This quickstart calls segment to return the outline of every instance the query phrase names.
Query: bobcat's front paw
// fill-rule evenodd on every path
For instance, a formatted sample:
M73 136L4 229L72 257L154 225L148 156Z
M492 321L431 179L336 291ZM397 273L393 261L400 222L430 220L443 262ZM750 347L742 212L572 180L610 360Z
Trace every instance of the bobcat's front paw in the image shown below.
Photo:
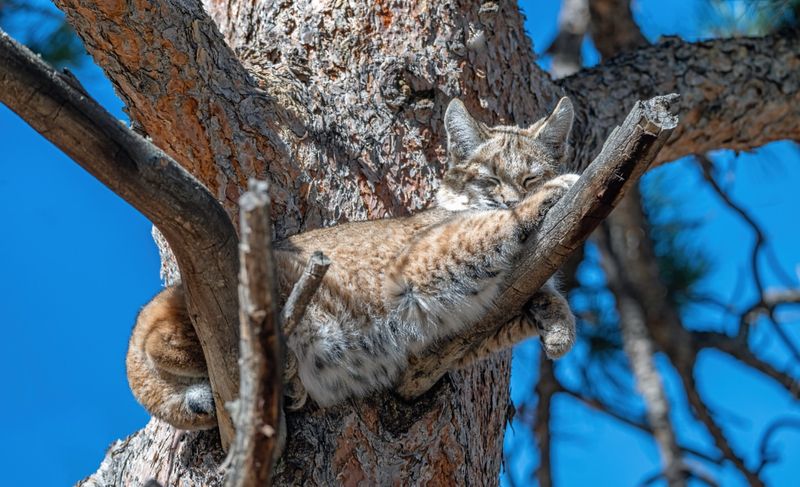
M559 191L563 194L571 188L579 178L580 176L576 174L564 174L556 177L544 184L544 188L552 190Z
M542 190L548 193L543 205L545 207L549 209L551 207L570 189L579 178L579 175L573 174L563 174L547 182L543 185Z
M575 339L575 320L573 315L569 313L568 317L564 317L564 321L546 330L540 330L540 339L545 352L548 358L553 359L560 358L570 351L573 346Z

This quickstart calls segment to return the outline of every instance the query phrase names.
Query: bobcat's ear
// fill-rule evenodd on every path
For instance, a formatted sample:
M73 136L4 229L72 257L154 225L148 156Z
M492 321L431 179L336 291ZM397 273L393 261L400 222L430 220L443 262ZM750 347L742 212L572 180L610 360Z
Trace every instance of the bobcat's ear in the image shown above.
M448 106L444 118L446 131L448 136L448 145L447 149L450 165L456 165L466 160L475 150L480 145L489 137L484 126L470 115L462 102L458 99L452 99Z
M574 111L572 103L568 97L562 97L553 111L541 124L535 132L534 137L546 144L554 151L556 158L560 158L564 156L566 152L568 139L570 134L574 118Z

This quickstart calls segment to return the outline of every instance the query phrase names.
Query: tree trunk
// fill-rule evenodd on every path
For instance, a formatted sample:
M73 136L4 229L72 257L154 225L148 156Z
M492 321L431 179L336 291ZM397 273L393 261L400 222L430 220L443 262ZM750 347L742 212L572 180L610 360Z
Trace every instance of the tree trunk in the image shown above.
M485 122L529 124L544 114L557 98L556 89L536 66L517 6L472 2L449 4L437 2L260 2L213 2L207 5L227 42L266 93L264 104L275 102L275 120L265 128L247 115L267 112L261 105L255 108L225 90L216 73L234 71L226 45L215 43L216 31L195 2L158 1L148 9L71 0L58 1L125 102L133 123L200 178L234 215L235 201L249 177L266 177L272 184L277 237L337 222L401 215L423 208L431 200L445 164L442 117L448 100L459 95ZM276 484L311 485L358 484L381 485L496 484L499 475L508 396L510 352L463 371L452 373L415 403L405 403L390 392L321 411L313 406L287 417L288 439L286 451L276 467ZM146 428L111 447L100 469L85 485L142 485L152 478L164 485L218 485L221 479L218 469L223 458L215 432L181 433L154 419ZM199 89L186 81L195 75L207 83Z

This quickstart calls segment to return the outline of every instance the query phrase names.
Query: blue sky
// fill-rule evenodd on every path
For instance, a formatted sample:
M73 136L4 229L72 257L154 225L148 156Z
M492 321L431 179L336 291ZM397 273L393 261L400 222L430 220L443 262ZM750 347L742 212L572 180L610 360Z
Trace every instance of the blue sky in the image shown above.
M142 427L149 418L129 393L124 372L124 356L135 313L160 288L158 253L151 239L149 222L57 150L5 108L0 105L0 218L6 229L0 242L0 306L9 335L0 344L0 380L5 389L0 414L8 420L0 453L6 485L69 485L96 470L109 443ZM560 396L555 406L555 477L559 485L635 485L658 468L657 450L649 438ZM748 208L767 231L779 261L797 281L800 233L794 217L800 205L800 155L791 144L779 143L737 158L728 154L723 165L737 168L722 179L734 198ZM688 161L680 161L650 172L647 184L661 184L681 204L674 211L702 223L688 237L711 254L714 271L701 286L726 300L734 296L735 283L745 266L753 236L701 183L699 170ZM708 354L702 358L698 379L702 392L716 410L724 413L726 430L747 459L754 460L760 432L770 420L781 415L800 417L798 406L777 387L721 355ZM700 3L690 1L662 2L648 0L636 2L636 17L649 39L662 34L678 34L691 40L701 36L705 25ZM528 16L527 27L537 50L544 49L555 34L559 1L521 2ZM660 363L676 406L673 411L680 438L695 445L708 445L708 437L687 414L669 366ZM109 84L97 68L89 64L76 72L92 95L120 119L127 119ZM537 343L524 344L515 355L512 394L516 401L530 396L534 382L529 363L536 360ZM514 463L519 486L539 460L530 446L524 426L516 425L506 445L524 452ZM790 479L800 478L800 464L785 461L765 471L771 485L787 485ZM787 363L787 356L768 334L755 337L763 356L780 367ZM788 459L800 455L800 433L788 430L778 435L775 443ZM705 309L693 309L684 317L689 325L704 328L723 325L717 316ZM729 467L720 472L725 485L744 485L735 473ZM47 445L48 469L34 454ZM753 289L747 289L736 301L745 304ZM596 55L587 44L587 60L596 62ZM776 276L767 273L767 284L777 284ZM562 368L569 379L570 358ZM788 329L800 341L796 327ZM788 315L797 325L798 315Z

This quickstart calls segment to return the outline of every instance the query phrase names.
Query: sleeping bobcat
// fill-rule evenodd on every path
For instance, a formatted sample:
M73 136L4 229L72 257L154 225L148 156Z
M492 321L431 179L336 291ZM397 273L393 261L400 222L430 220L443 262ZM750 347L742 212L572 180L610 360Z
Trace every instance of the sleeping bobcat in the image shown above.
M472 118L459 100L452 100L445 114L449 162L434 207L410 217L351 223L300 234L274 244L279 296L285 300L312 252L322 249L333 262L303 319L286 341L297 366L296 376L309 396L323 407L392 386L411 354L419 353L436 341L459 334L479 320L491 304L528 238L535 238L535 229L548 209L572 186L577 175L555 175L566 156L573 115L571 101L563 97L552 114L525 129L507 126L488 127ZM165 289L142 309L132 333L127 358L127 378L136 397L150 413L181 429L201 429L215 426L214 406L201 347L188 316L180 286ZM474 349L468 360L475 360L538 333L548 357L558 358L572 348L576 323L565 299L549 281L527 304L524 314L509 321L492 337Z

